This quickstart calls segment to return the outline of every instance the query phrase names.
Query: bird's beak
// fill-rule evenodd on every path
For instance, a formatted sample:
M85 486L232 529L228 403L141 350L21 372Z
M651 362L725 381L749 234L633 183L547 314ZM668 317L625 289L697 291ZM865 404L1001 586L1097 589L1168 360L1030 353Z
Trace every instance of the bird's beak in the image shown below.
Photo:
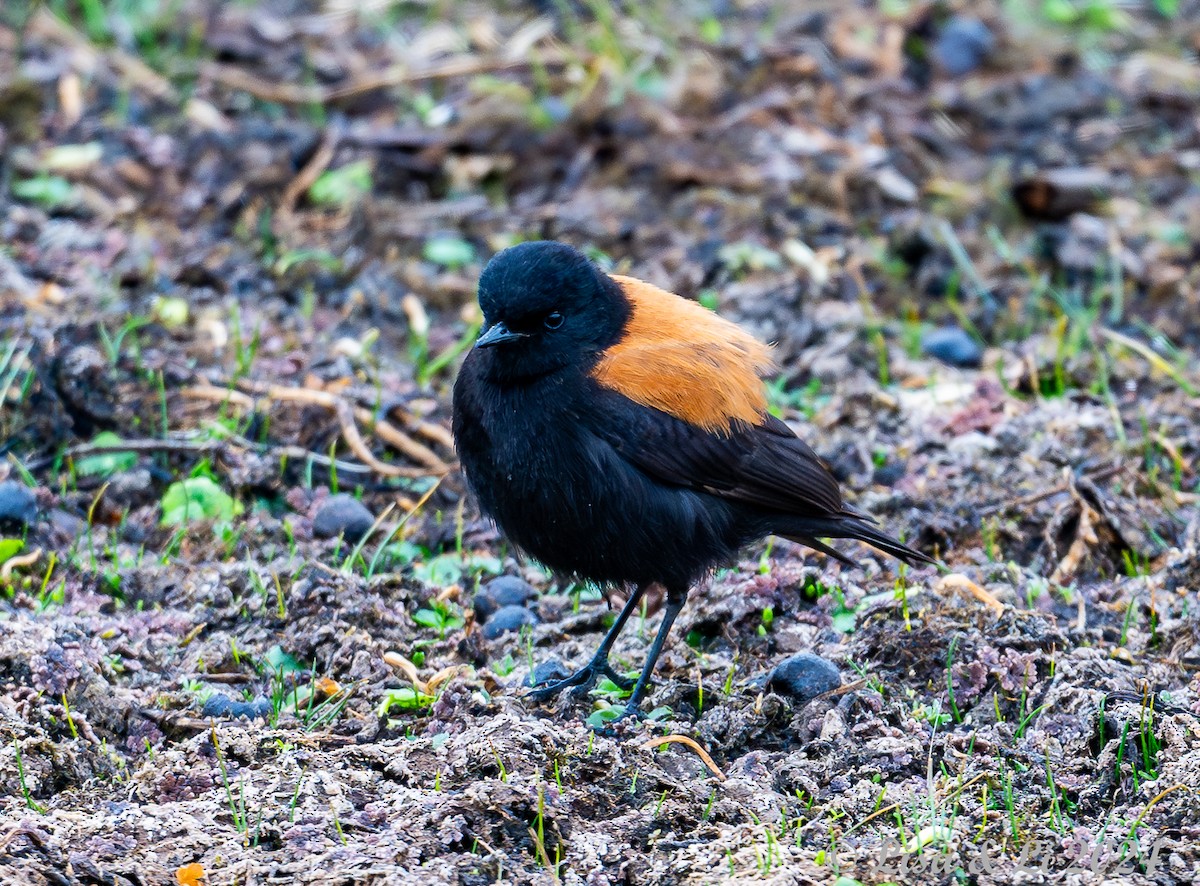
M518 340L528 336L524 333L512 332L503 322L498 322L484 330L475 343L475 347L484 348Z

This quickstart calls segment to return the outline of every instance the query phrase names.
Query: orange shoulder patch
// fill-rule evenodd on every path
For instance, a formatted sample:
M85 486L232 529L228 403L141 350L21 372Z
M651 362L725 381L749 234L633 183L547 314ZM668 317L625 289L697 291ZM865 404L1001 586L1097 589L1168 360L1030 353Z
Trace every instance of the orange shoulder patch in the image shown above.
M775 366L769 347L735 325L698 304L634 278L613 275L630 301L632 312L623 338L605 352L592 374L599 383L643 405L655 408L712 432L729 433L733 421L757 425L768 407L761 375Z

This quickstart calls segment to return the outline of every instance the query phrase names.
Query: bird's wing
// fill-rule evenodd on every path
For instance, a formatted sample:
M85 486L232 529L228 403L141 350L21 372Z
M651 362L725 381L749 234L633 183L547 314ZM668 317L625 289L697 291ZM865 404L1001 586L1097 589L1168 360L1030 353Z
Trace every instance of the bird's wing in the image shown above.
M602 388L592 402L589 426L627 461L662 483L704 491L728 499L800 516L830 516L854 513L844 505L837 483L816 454L782 422L770 416L760 416L758 425L733 420L726 435L714 432L654 408L643 405L613 391Z

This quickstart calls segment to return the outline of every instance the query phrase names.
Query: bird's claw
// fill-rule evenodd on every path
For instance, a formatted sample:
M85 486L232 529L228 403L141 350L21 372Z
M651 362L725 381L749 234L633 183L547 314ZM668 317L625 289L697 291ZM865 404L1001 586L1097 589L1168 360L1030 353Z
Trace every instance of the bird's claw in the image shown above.
M606 677L623 690L627 690L633 687L635 681L618 674L606 660L590 662L586 665L565 678L534 687L526 696L536 701L546 701L568 688L577 687L577 691L588 689L601 677Z

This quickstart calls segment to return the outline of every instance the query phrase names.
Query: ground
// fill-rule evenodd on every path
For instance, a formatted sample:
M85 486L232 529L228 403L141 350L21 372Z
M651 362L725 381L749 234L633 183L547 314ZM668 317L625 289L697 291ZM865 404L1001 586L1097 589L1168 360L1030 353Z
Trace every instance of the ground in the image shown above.
M1184 883L1200 878L1200 323L1200 4L1193 0L940 3L400 3L50 0L0 11L0 882L37 884L947 882ZM904 569L863 547L851 569L791 543L763 541L693 594L659 666L645 721L603 731L618 690L538 706L523 696L528 676L583 662L613 616L604 595L518 556L477 513L456 470L449 432L451 378L479 326L473 285L486 258L507 244L540 236L574 243L603 264L695 298L776 345L782 370L770 383L771 406L827 459L854 503L947 567ZM658 621L655 598L615 648L619 668L637 670Z

